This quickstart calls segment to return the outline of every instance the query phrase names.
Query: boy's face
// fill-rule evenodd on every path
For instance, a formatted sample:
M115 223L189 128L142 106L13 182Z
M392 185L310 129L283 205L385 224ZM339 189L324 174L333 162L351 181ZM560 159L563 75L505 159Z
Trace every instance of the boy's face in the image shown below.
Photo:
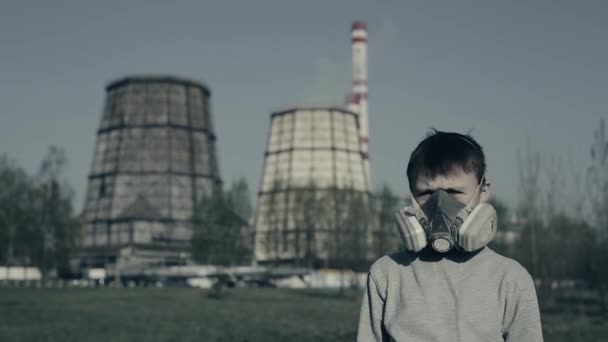
M420 174L412 183L412 194L415 200L422 206L432 195L436 190L444 190L459 202L465 205L472 201L473 207L479 203L488 201L490 196L490 185L486 182L481 188L479 195L476 197L476 191L478 184L478 180L474 173L465 172L461 167L455 167L448 174L438 175L432 178Z

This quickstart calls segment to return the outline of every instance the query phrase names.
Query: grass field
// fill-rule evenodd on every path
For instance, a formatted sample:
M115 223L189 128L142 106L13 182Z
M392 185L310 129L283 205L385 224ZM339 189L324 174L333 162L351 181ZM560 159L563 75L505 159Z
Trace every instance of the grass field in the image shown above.
M135 289L94 289L74 288L70 289L0 288L0 341L62 341L113 341L240 341L354 341L356 336L356 328L361 297L359 293L340 296L330 291L271 289L232 289L221 300L208 298L206 291L191 289L159 289L155 288ZM585 316L573 311L548 313L542 315L545 340L549 342L576 341L608 341L608 324L605 316Z

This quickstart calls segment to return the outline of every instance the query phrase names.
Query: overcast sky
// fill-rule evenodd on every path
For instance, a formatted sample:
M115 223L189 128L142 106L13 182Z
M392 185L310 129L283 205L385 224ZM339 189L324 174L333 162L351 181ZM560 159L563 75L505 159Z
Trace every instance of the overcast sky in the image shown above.
M370 145L373 186L378 187L385 182L402 195L408 195L404 169L410 152L430 128L471 133L485 149L495 195L513 205L519 199L517 149L527 146L542 153L544 159L559 158L569 173L582 171L589 162L589 149L594 131L602 118L608 118L608 1L598 1L312 1L3 1L0 7L0 153L7 153L30 172L35 172L50 143L65 148L69 160L68 179L76 191L76 208L81 209L105 94L104 86L112 80L134 74L168 74L201 80L211 88L221 174L226 184L244 175L255 193L259 186L271 111L287 107L312 104L341 105L351 83L350 26L353 20L366 20L369 28L369 73ZM563 190L564 198L571 198L573 191Z

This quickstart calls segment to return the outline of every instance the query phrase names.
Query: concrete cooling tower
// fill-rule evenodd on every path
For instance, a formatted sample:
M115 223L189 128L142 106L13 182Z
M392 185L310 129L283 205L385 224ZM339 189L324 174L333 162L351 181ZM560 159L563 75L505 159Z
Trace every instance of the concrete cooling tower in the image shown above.
M126 253L141 262L158 261L169 264L189 253L192 230L190 222L194 204L215 185L220 183L216 147L216 138L209 104L210 90L199 82L171 77L127 77L111 83L106 87L105 107L97 134L97 141L90 173L83 215L86 224L82 249L81 266L98 267L116 263L119 256Z
M360 141L358 117L355 113L341 108L296 108L271 114L270 130L266 150L255 221L255 258L260 263L279 261L290 262L297 252L288 244L298 225L294 217L296 204L294 198L295 190L310 187L317 193L334 188L351 190L367 194L370 188ZM278 219L282 236L278 254L270 251L271 247L267 243L272 223L270 217L274 215ZM323 241L327 236L316 234L316 258L324 258Z

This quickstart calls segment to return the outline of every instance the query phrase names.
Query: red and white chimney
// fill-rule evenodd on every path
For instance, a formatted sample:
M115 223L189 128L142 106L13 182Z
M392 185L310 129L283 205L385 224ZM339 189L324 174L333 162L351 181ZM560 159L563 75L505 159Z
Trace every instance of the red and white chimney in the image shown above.
M361 98L360 94L350 93L347 97L346 103L347 109L348 110L357 114L359 114L360 110L360 98Z
M368 180L368 186L371 186L371 180L369 160L369 150L368 105L367 62L367 24L362 21L357 21L352 24L351 36L352 40L353 68L353 88L351 98L354 97L358 100L358 105L351 108L359 110L352 110L359 114L361 148L363 153L365 169ZM349 100L349 111L351 109Z

